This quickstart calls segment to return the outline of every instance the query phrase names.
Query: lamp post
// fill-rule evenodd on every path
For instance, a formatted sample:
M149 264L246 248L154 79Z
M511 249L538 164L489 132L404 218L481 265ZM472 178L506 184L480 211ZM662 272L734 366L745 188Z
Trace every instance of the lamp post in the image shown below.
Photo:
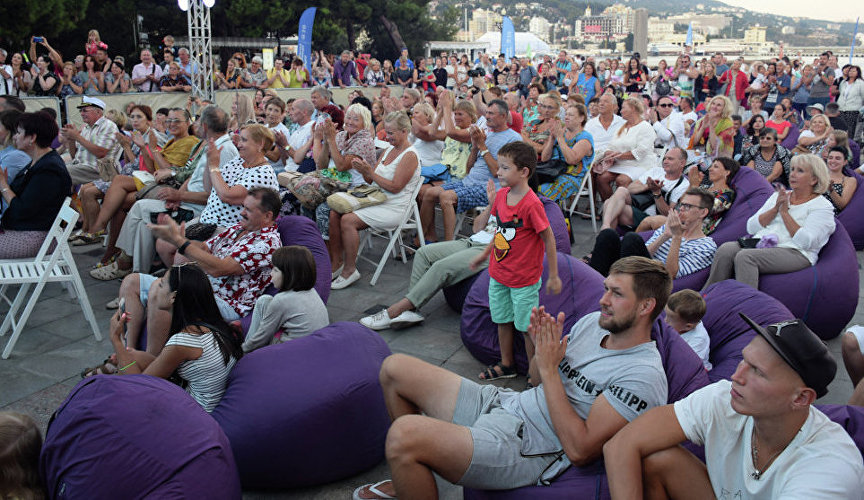
M192 79L192 96L213 100L213 73L212 40L210 9L215 4L215 0L177 0L179 8L187 13L187 17L190 57L193 62L198 65L199 72Z

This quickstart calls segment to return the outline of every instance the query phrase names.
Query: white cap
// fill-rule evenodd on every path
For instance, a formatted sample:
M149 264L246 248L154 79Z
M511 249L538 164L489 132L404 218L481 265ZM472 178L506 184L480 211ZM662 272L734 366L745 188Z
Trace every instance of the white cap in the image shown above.
M103 110L106 108L105 102L100 99L93 97L88 96L84 96L81 103L76 107L79 109L86 107L92 106L97 107Z

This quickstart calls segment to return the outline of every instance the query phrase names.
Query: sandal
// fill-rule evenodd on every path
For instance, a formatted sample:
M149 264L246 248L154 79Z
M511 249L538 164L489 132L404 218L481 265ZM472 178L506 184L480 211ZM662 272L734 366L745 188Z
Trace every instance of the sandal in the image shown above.
M83 233L75 240L71 242L71 246L82 246L89 245L102 242L103 238L105 235L105 231L104 230L94 233Z
M116 365L112 363L109 356L109 358L104 359L103 363L94 367L83 370L80 374L82 379L97 375L112 375L116 374L118 370Z
M516 369L511 366L504 365L500 362L496 363L496 364L488 366L478 377L480 380L489 381L500 379L504 379L515 378L517 375Z
M592 254L589 253L589 254L584 255L580 260L585 263L585 264L590 265L592 257Z
M364 489L369 493L370 493L376 496L369 498L369 500L378 499L396 499L397 497L389 495L379 489L380 486L391 481L392 480L384 480L379 482L366 484L355 489L353 493L353 500L365 500L369 497L361 497L360 494Z

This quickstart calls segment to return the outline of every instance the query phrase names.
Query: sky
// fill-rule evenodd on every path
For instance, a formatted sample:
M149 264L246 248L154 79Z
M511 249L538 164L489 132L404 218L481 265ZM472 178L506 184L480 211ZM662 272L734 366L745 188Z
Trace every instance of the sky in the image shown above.
M864 17L864 3L859 0L832 0L826 4L831 6L827 9L821 9L815 13L813 7L815 3L811 0L761 0L757 2L750 0L720 0L727 4L748 9L753 11L764 12L777 15L782 15L794 17L806 17L836 21L849 21L854 22L856 17Z

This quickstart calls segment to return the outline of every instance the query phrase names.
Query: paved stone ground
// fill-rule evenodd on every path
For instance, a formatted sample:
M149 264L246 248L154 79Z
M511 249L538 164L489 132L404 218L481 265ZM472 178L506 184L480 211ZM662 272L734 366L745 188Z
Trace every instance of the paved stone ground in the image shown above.
M0 410L15 410L32 415L44 430L52 413L80 379L79 371L101 361L112 348L106 338L96 342L77 304L59 285L50 284L46 288L10 358L0 362ZM444 367L460 375L473 378L481 371L482 365L472 357L462 345L459 333L459 316L446 305L442 295L438 294L421 312L428 318L423 325L398 332L387 330L380 333L394 351L409 354ZM331 321L354 321L389 304L407 293L411 262L389 261L375 288L367 284L375 267L365 261L358 264L364 279L348 289L332 291L328 306ZM244 499L348 499L356 486L390 477L386 462L377 467L348 479L313 488L280 492L244 492ZM103 335L107 337L107 326L111 313L103 306L116 296L120 282L101 282L90 278L87 271L103 253L101 245L74 248L78 266L99 324L104 326ZM839 339L828 343L840 367L829 393L819 403L846 403L852 391L851 381L842 366ZM580 256L588 252L594 239L589 221L577 220L573 225L577 243L572 246L572 255ZM461 488L439 481L441 498L461 498ZM518 377L499 385L520 390L525 387L525 377ZM864 310L859 306L851 324L864 324ZM383 242L378 244L368 255L379 256L383 250ZM8 308L4 302L0 307L0 314L5 315ZM859 276L863 256L858 252ZM4 346L8 337L3 337L0 341Z

